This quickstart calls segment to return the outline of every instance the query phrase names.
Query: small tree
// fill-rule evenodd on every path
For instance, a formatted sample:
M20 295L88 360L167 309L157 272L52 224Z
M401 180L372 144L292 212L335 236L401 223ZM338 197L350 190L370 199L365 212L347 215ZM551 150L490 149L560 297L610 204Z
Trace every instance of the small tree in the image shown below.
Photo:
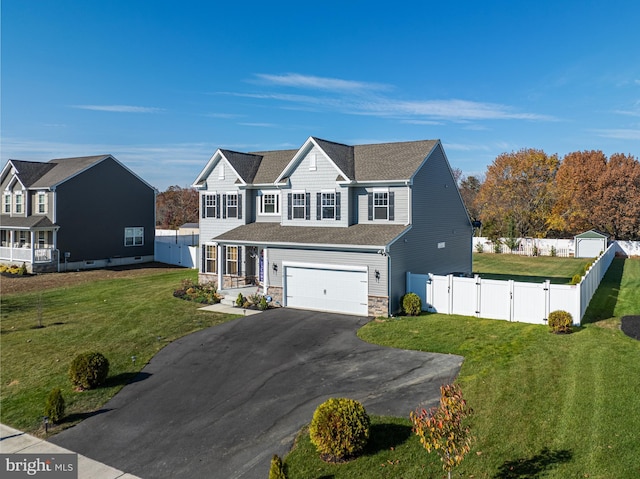
M274 455L271 461L269 475L269 479L287 479L285 469L282 460L278 455Z
M429 453L434 449L438 453L443 464L443 468L448 474L448 478L451 479L451 470L462 462L466 454L470 451L472 439L470 428L463 425L463 420L474 413L464 400L460 386L451 384L440 387L441 395L439 406L427 410L423 409L409 413L415 434L419 436L420 442Z
M65 413L65 402L61 392L60 388L53 388L47 398L45 406L44 415L50 419L52 423L57 423L64 417Z

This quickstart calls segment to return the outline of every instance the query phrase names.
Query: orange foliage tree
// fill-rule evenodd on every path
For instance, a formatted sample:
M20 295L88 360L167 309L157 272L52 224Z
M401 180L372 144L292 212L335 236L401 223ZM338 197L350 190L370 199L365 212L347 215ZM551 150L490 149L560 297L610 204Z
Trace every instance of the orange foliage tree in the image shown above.
M197 223L199 220L198 214L199 210L199 195L198 191L192 188L182 188L178 186L170 186L167 190L158 194L156 200L156 226L160 228L171 229L177 229L182 225L186 223Z
M443 468L448 474L449 479L451 479L451 469L460 464L471 448L472 437L468 426L463 425L463 420L473 413L463 396L461 389L458 385L451 384L440 387L441 395L439 406L427 410L423 409L409 413L414 432L420 437L420 442L429 454L433 449L438 453L443 464Z

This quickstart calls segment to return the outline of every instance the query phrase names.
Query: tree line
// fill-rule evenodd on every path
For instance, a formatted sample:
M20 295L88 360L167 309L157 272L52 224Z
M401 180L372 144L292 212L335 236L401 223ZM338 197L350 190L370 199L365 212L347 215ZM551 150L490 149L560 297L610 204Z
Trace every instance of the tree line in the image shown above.
M556 154L550 155L541 150L531 148L498 155L482 176L465 176L460 169L454 169L454 175L471 219L482 221L482 235L490 237L570 237L593 228L609 235L614 239L640 240L640 163L634 156L616 153L608 157L600 150L571 152L561 160ZM156 206L157 227L177 230L182 224L199 221L198 190L171 185L167 190L158 194Z
M467 207L471 219L482 221L482 235L490 237L569 237L593 229L609 234L613 239L640 240L640 163L634 156L618 153L612 154L609 158L601 151L597 150L572 152L559 159L558 154L550 155L539 149L522 149L516 152L500 154L488 167L483 177L473 176L463 176L459 170L455 171L461 195Z

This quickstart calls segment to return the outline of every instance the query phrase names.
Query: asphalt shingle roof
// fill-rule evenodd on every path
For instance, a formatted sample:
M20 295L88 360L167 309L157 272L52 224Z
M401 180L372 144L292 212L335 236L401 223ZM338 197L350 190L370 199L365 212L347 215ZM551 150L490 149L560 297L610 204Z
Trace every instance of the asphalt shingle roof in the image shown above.
M55 185L67 179L84 170L95 163L109 157L109 155L101 155L99 156L93 156L57 159L50 160L42 165L53 165L30 186L34 188L47 188ZM22 179L21 175L17 175Z
M30 188L34 183L55 166L55 165L47 163L19 160L10 160L17 172L17 175L21 182L25 187Z
M381 247L387 245L404 232L410 226L404 225L357 224L347 227L324 227L286 226L276 223L257 222L241 226L210 239L213 240L231 242L241 242L267 244L300 244L304 245L367 246Z
M18 217L14 217L2 214L4 215L0 215L0 223L4 229L10 227L19 228L48 228L56 226L48 217L38 216Z

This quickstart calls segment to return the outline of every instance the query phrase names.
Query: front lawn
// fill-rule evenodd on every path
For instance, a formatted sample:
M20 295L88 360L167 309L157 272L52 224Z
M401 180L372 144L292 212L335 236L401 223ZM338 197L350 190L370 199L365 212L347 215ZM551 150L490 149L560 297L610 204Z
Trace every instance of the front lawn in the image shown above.
M513 254L473 253L473 272L480 275L483 279L512 280L526 282L542 282L548 279L554 284L569 284L575 274L584 274L584 265L591 263L592 259L543 256L532 257Z
M615 295L614 317L583 327L569 335L552 335L545 326L435 314L413 318L403 317L371 322L359 331L362 340L392 347L463 355L465 359L458 380L475 414L471 422L476 441L470 454L454 472L453 477L507 479L542 478L640 478L640 342L624 336L619 329L619 316L639 313L640 259L616 259L598 294L606 298ZM345 465L328 465L318 459L304 431L298 439L298 445L286 458L290 479L331 477L335 479L368 477L385 478L405 478L444 477L436 453L427 454L411 431L408 418L376 418L372 434L381 434L363 457Z
M140 371L149 360L166 344L186 334L227 320L234 316L197 311L203 305L175 298L171 295L184 278L196 280L196 271L185 269L133 278L96 281L76 286L3 296L0 327L1 339L0 397L1 403L0 420L4 423L30 433L40 434L45 400L52 388L60 387L67 405L67 418L61 427L69 427L100 407ZM106 385L95 390L75 393L67 377L67 370L74 356L84 351L99 351L107 357L110 363L110 372Z

